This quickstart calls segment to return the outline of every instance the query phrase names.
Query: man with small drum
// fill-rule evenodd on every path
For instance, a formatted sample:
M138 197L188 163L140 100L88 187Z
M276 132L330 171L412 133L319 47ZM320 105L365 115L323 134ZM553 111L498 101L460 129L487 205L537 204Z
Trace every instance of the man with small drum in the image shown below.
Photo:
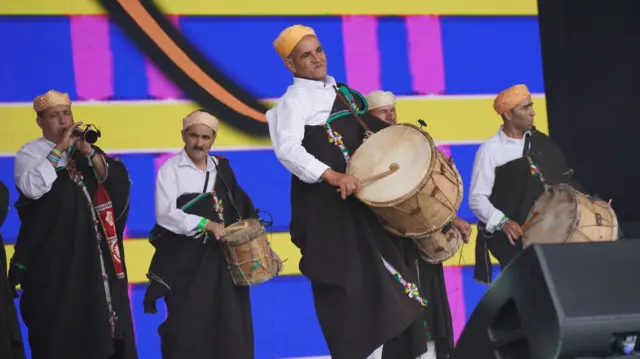
M145 313L157 313L156 300L164 296L169 316L159 329L163 359L254 358L254 340L249 287L234 285L222 248L221 241L225 234L225 226L234 223L241 218L258 218L254 206L250 198L239 185L227 159L219 156L210 156L209 152L218 135L219 122L213 115L197 109L183 119L182 134L184 149L167 160L159 169L156 183L155 206L157 224L149 237L156 250L148 272L149 282L144 301Z

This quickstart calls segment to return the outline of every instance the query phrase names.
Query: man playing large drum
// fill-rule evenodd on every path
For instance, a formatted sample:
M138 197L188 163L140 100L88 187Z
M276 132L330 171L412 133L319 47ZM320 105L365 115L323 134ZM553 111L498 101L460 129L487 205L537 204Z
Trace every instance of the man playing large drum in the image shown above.
M298 24L283 30L274 42L275 49L294 76L293 82L274 108L266 113L276 156L292 174L291 197L292 215L290 230L293 242L301 249L300 271L311 280L317 316L333 359L353 359L380 358L383 345L393 340L408 329L416 331L415 340L385 353L383 357L393 359L413 359L424 353L425 328L412 326L420 316L424 301L415 285L415 276L406 266L401 255L371 209L351 195L360 188L360 180L344 172L351 155L365 139L365 126L374 132L382 126L381 121L366 115L367 106L364 96L342 84L337 84L334 78L327 75L326 55L313 29ZM360 124L351 111L355 112L366 125Z
M476 248L476 264L474 278L482 282L491 283L492 273L488 250L498 260L503 269L522 249L522 243L519 239L524 235L522 227L534 203L544 191L544 185L554 185L562 183L574 183L571 178L572 171L567 165L560 148L546 135L536 130L533 124L535 113L530 93L525 85L516 85L501 92L495 99L493 107L497 114L502 117L503 123L498 132L481 146L476 155L472 176L469 203L472 210L480 220Z
M404 253L406 264L413 271L418 272L419 286L429 303L424 312L424 316L431 330L432 336L429 341L435 345L436 358L445 358L449 356L454 347L454 340L452 320L445 281L442 263L432 264L421 259L415 242L407 238L403 238L398 242ZM392 92L376 90L366 96L370 114L382 120L390 125L394 125L397 121L396 106L396 97ZM470 233L470 225L461 218L456 217L451 223L463 234L466 242Z
M185 145L183 150L167 160L160 168L157 177L155 206L157 223L149 239L156 249L148 274L150 280L144 299L145 313L156 313L156 300L165 296L168 313L167 319L159 328L162 355L164 359L193 359L226 358L250 359L254 357L254 343L249 286L235 286L224 255L221 239L225 236L225 224L235 223L240 218L257 218L252 200L238 184L227 159L222 157L210 157L208 153L218 134L218 120L207 112L194 111L183 119L182 137Z

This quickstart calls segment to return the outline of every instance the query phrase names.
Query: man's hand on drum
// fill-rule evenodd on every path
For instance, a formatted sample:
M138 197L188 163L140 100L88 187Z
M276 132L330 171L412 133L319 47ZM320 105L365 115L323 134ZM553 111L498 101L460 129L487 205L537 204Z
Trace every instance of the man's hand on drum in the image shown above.
M333 186L338 187L342 197L344 200L348 196L358 191L360 186L360 182L358 179L351 175L334 171L331 169L327 169L322 176L323 179Z
M471 227L469 223L462 219L458 217L456 217L452 222L453 226L455 226L460 232L463 236L463 240L465 243L469 243L469 239L471 232Z
M216 239L220 239L224 236L225 232L225 230L224 225L211 221L207 221L206 228L206 230L214 235Z
M505 233L510 244L515 246L515 240L519 239L520 238L525 234L519 224L511 220L509 221L503 225L502 230Z

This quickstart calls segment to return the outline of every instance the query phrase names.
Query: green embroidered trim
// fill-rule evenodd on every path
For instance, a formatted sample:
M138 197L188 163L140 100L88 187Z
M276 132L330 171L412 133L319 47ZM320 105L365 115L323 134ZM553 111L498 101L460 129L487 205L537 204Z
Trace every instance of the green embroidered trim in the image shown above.
M19 263L14 263L13 266L23 271L26 271L26 267L23 265Z
M206 218L202 218L198 225L196 227L199 232L203 232L204 233L206 228L207 220Z
M363 108L354 108L354 109L358 115L364 115L368 110L368 104L365 97L360 93L356 90L350 89L343 85L338 87L339 91L345 96L348 102L353 102L353 93L357 96L363 104ZM348 110L344 110L330 116L326 122L326 125L328 125L333 121L337 119L351 115L351 112Z
M205 197L211 193L202 193L187 203L182 207L181 206L181 210L186 210ZM158 232L158 226L154 226L149 235L149 241L153 241L157 238Z

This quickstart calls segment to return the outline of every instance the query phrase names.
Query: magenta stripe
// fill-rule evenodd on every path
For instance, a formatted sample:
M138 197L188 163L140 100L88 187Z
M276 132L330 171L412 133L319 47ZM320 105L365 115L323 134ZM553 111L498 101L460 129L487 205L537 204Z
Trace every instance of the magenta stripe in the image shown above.
M438 16L407 16L405 20L408 36L408 49L409 65L412 76L412 89L419 94L443 94L445 90L445 83L440 20Z
M381 70L377 31L378 26L376 17L372 16L342 16L342 28L344 43L344 51L346 71L346 79L349 86L359 91L365 95L371 91L381 89Z
M105 100L113 96L114 92L113 85L113 64L110 46L109 25L109 20L107 16L99 15L91 15L87 16L70 16L70 24L74 71L76 90L79 100Z
M148 91L150 96L159 99L177 99L183 97L181 92L174 83L163 74L150 59L146 59L146 69L148 81ZM167 16L170 22L179 30L179 16Z
M466 309L465 305L462 275L462 266L444 266L444 272L448 297L452 318L454 333L454 340L457 341L466 323Z

